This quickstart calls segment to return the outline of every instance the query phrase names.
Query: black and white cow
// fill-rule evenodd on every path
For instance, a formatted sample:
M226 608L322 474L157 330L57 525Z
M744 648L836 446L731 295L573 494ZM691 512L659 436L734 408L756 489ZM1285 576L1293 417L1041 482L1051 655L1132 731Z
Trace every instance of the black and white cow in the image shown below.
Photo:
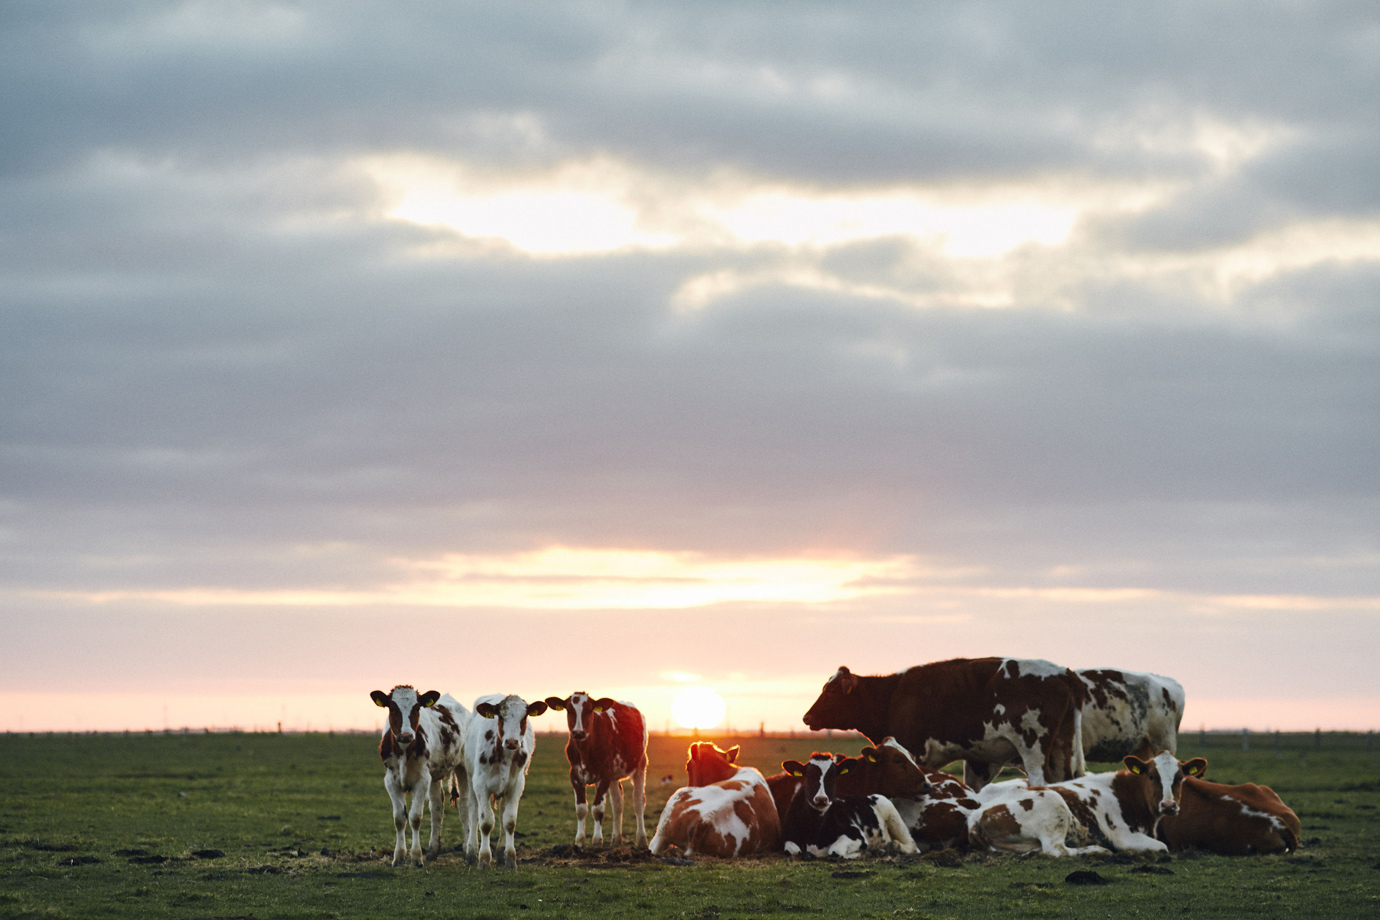
M833 794L840 774L842 756L815 752L807 764L792 760L782 763L788 775L802 777L803 785L793 798L782 823L784 846L787 854L855 858L866 850L879 850L893 845L902 853L913 854L919 852L909 830L889 799L882 795L838 797Z
M468 824L466 854L468 861L486 865L493 863L490 839L495 823L494 799L501 800L505 866L516 868L515 834L518 809L535 744L535 732L528 717L545 713L548 704L540 700L529 704L519 696L495 694L479 698L464 738L464 766L469 780L465 787Z
M388 723L383 732L378 752L385 765L385 785L392 803L396 835L392 866L402 865L408 856L418 866L423 862L420 844L420 824L423 808L429 801L431 814L431 835L426 855L433 860L439 852L441 828L444 818L444 780L453 774L457 783L465 783L462 738L472 713L452 697L433 690L419 694L411 685L398 685L387 693L377 690L370 693L375 705L388 710ZM411 854L405 846L405 830L410 823L412 831ZM409 793L413 795L410 810L406 798Z
M1081 723L1082 749L1086 761L1115 763L1130 755L1146 758L1160 751L1176 752L1178 733L1185 705L1185 691L1177 681L1160 675L1116 669L1080 669L1075 671L1088 690L1088 699L1083 707Z
M594 843L601 843L605 800L612 793L612 844L619 845L622 841L624 795L622 779L631 778L636 830L635 844L639 847L647 846L645 822L645 793L648 735L645 719L634 705L605 697L597 699L580 690L566 698L548 697L545 702L552 710L566 712L569 738L565 751L570 767L569 775L576 802L576 845L584 845L586 817L591 810L587 800L586 785L596 785L592 810Z

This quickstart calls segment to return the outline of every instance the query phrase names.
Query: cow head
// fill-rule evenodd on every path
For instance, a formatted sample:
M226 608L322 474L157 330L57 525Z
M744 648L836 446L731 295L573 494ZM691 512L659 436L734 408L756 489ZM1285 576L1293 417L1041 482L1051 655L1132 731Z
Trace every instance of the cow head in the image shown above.
M726 751L719 748L711 742L695 742L690 745L686 767L689 786L707 786L730 778L738 772L736 761L741 747L736 745Z
M876 747L864 747L859 756L841 761L839 767L838 794L846 796L880 794L890 797L917 798L929 792L930 786L925 774L908 754L894 747L884 745Z
M819 812L825 811L835 797L837 784L841 771L850 772L841 767L847 760L846 755L814 752L807 764L792 760L783 762L782 767L789 775L804 779L801 793L806 803Z
M528 717L541 715L547 711L548 705L543 701L536 701L529 704L518 695L510 695L497 702L483 701L476 704L475 714L484 718L496 720L498 724L496 745L500 745L509 750L517 750L528 729Z
M397 685L388 693L378 690L373 691L370 695L375 705L388 710L389 732L395 741L405 747L413 741L418 728L422 708L431 708L441 696L439 691L430 691L420 694L410 685Z
M563 700L554 696L546 698L545 703L552 711L565 712L570 737L577 742L583 741L594 731L595 715L609 711L616 702L608 697L595 699L585 692L579 690Z
M860 703L852 696L860 684L860 679L845 667L841 667L824 685L820 695L803 717L804 722L810 730L819 730L827 728L849 729L856 725L855 719Z
M1162 752L1147 761L1133 755L1126 756L1123 761L1126 770L1140 781L1138 788L1144 805L1152 816L1157 820L1161 817L1178 814L1183 779L1188 776L1200 776L1206 771L1207 761L1201 757L1184 762L1179 761L1170 752Z

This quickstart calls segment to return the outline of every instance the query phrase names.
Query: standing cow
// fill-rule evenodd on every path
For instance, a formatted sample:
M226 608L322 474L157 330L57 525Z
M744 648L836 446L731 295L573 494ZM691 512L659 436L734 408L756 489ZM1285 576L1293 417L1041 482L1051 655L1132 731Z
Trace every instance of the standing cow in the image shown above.
M586 785L596 785L592 814L594 842L601 843L606 796L612 792L612 843L616 846L622 843L624 793L621 780L631 777L636 826L636 847L647 846L645 824L645 788L647 764L647 727L641 712L631 704L606 698L594 699L581 690L566 698L548 697L545 702L550 709L566 713L569 735L565 751L570 767L569 775L576 802L576 845L584 845L586 817L590 810L587 800Z
M518 809L535 745L535 732L529 717L543 714L548 707L543 700L529 704L517 695L488 695L476 701L474 715L464 735L464 762L469 781L465 790L469 822L466 843L467 860L483 866L494 862L489 838L495 826L493 800L501 800L505 867L516 868L515 838Z
M1176 680L1154 674L1112 669L1081 669L1075 671L1088 690L1088 700L1083 709L1082 726L1082 749L1086 760L1092 762L1120 762L1129 755L1145 758L1159 751L1176 752L1178 732L1185 705L1185 690Z
M444 780L453 773L458 783L464 783L463 732L471 717L470 712L451 696L434 690L419 694L411 685L397 685L388 693L376 689L370 695L375 705L388 710L388 723L383 732L378 752L385 765L385 785L391 800L395 826L395 848L391 865L400 867L408 857L418 866L423 862L420 844L420 825L423 808L429 802L431 817L431 834L426 856L432 860L438 855L444 814ZM411 852L405 847L405 829L410 825L412 832ZM413 796L410 809L406 799L409 793Z
M936 768L959 758L965 761L965 780L974 790L982 788L1009 760L1019 761L1033 785L1080 776L1081 746L1079 722L1088 691L1075 672L1042 660L983 658L950 660L914 667L895 675L859 676L842 667L826 682L820 695L803 718L810 730L830 729L858 730L876 745L892 735L924 765Z

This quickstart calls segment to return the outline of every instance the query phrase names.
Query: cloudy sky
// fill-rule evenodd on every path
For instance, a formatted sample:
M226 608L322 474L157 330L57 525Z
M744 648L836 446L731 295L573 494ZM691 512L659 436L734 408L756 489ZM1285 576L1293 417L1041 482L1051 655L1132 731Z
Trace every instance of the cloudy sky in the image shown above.
M471 698L500 689L536 697L585 689L638 701L661 728L676 690L702 684L724 694L733 725L792 728L837 665L877 674L952 656L1007 655L1168 673L1188 688L1188 727L1375 728L1380 717L1380 42L1374 2L994 3L689 3L45 2L5 3L0 26L0 720L7 729L378 724L368 691L405 681Z

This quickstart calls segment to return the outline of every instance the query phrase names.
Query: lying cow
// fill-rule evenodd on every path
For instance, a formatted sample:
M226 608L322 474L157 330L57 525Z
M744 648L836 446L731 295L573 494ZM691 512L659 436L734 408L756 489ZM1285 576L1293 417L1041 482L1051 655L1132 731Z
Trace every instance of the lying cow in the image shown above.
M1185 780L1178 814L1164 817L1159 826L1158 837L1173 851L1195 848L1225 855L1246 855L1291 852L1299 845L1301 829L1300 819L1270 787L1253 784L1229 785L1209 782L1196 776Z
M1081 679L1068 669L1041 660L986 658L942 661L883 676L857 676L842 666L825 684L820 695L803 718L812 731L826 728L861 731L874 745L892 735L925 766L937 769L956 759L965 760L965 779L975 791L990 781L1007 761L1018 761L1033 784L1061 781L1081 774L1080 714L1088 693Z
M1011 852L1041 851L1055 857L1112 851L1167 851L1167 845L1154 837L1160 820L1178 812L1183 782L1188 777L1201 775L1207 764L1201 757L1182 763L1165 751L1148 761L1127 755L1123 771L1094 774L1044 787L998 784L1009 788L986 797L982 808L969 820L969 838L973 845ZM1080 845L1068 847L1069 839Z
M584 845L586 817L590 810L587 800L586 785L596 785L592 814L594 843L602 843L602 827L606 797L612 792L612 844L619 845L622 841L624 794L621 780L631 777L636 829L636 847L646 847L645 816L645 790L647 763L647 727L641 712L632 705L607 698L593 699L586 692L576 692L566 698L548 697L545 702L552 710L566 712L569 736L565 751L570 767L569 775L576 801L576 845Z
M505 867L516 868L515 835L518 809L535 746L535 733L529 717L543 714L548 706L541 700L529 704L519 696L487 695L476 701L474 714L464 735L464 765L468 778L465 793L468 828L466 843L466 859L484 866L493 862L490 839L495 824L494 799L502 800L502 823Z
M874 792L889 796L920 850L930 850L968 847L968 819L981 807L973 790L951 774L917 765L911 753L889 736L878 747L864 747L858 758L848 761L852 768L849 774L840 777L838 789L840 795Z
M802 788L794 797L787 813L782 819L782 833L785 851L791 855L807 854L818 857L858 858L866 850L878 851L894 845L901 853L912 854L918 851L909 831L892 803L884 794L844 796L837 793L838 781L852 772L849 758L816 752L806 764L793 760L783 763L784 771L803 780Z
M1087 761L1114 763L1129 755L1145 758L1159 751L1176 752L1178 732L1186 702L1183 687L1175 680L1155 674L1109 669L1082 669L1075 672L1087 688L1088 700L1083 709L1081 727L1083 755Z
M696 742L690 747L687 765L688 785L674 792L663 810L649 848L654 855L673 845L681 847L686 855L733 857L774 851L780 848L781 833L779 818L765 779L756 768L736 766L739 746L724 751L709 742Z
M471 717L470 711L452 697L433 690L420 694L410 685L398 685L387 693L376 689L370 695L375 705L388 710L388 721L379 744L379 754L385 765L385 783L392 805L395 827L395 848L391 864L396 867L403 864L409 856L414 864L423 865L420 843L420 827L422 812L428 801L431 815L431 834L425 858L434 859L438 855L445 810L443 785L448 776L454 775L457 782L464 782L463 749L462 740L464 729ZM405 845L405 829L411 824L412 844L410 852ZM406 798L409 793L413 795L410 810Z

